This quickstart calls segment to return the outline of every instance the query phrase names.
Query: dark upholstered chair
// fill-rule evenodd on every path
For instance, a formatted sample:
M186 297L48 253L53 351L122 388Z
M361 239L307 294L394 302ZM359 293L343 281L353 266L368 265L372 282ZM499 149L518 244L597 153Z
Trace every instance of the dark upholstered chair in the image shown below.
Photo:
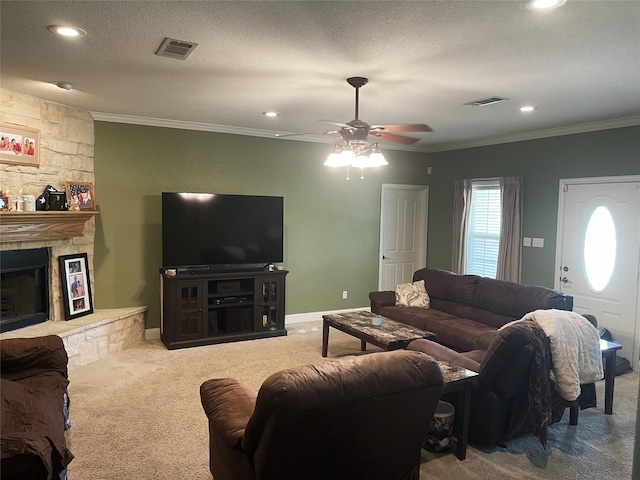
M407 348L411 350L421 351L437 359L470 369L479 373L472 383L471 404L469 419L469 442L485 445L504 442L521 434L532 431L529 422L529 384L536 346L531 330L522 322L507 327L478 341L478 349L468 352L460 353L428 340L417 340L410 343ZM548 379L548 369L544 366L546 378ZM455 404L455 398L445 398ZM486 346L481 344L490 340L490 344Z
M444 386L442 370L434 360L423 354L407 351L392 351L375 353L289 369L273 374L263 382L257 397L233 379L214 379L204 382L200 389L202 404L209 421L210 443L210 470L216 480L324 480L329 479L406 480L419 478L420 450Z
M68 357L61 337L52 335L43 337L7 339L0 341L0 393L2 406L1 411L1 454L0 477L4 480L41 480L57 478L74 457L66 445L65 430L65 399L68 382L67 371Z
M525 321L515 323L496 332L490 332L480 337L476 343L477 350L461 353L431 341L423 339L415 340L408 345L408 349L425 353L436 359L467 368L480 374L472 382L471 405L469 420L469 441L480 445L500 444L518 436L531 432L538 436L542 444L546 443L546 422L553 423L560 420L566 407L571 409L570 424L577 424L578 408L595 407L595 390L592 383L583 387L583 394L579 400L572 402L563 401L549 377L551 362L549 342L542 329L534 322ZM455 402L455 398L445 397L447 401ZM539 424L531 423L534 418Z

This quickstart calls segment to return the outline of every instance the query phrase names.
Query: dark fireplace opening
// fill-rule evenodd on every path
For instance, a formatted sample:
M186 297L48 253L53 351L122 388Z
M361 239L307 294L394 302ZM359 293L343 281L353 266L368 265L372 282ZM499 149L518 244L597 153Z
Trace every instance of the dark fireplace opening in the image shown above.
M44 322L49 318L49 273L49 253L47 248L5 251L0 251L0 333Z

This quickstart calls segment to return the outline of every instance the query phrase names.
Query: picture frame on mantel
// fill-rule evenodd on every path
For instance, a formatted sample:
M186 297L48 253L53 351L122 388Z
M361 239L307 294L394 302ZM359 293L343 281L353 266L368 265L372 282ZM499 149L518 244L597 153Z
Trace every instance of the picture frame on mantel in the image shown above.
M24 126L6 123L0 123L0 162L11 164L25 165L39 167L40 159L40 130Z
M93 309L90 279L88 267L88 257L86 253L80 253L69 255L59 256L59 261L61 280L62 293L64 308L65 320L69 320L84 316L93 313Z
M66 194L69 210L76 211L95 211L96 207L93 183L87 182L78 181L74 182L65 182L66 188Z

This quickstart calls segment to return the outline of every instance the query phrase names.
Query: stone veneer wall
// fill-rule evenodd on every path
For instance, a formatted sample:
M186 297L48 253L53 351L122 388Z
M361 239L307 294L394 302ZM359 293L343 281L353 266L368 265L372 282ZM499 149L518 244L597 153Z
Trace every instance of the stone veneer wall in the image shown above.
M94 153L94 120L89 112L81 110L0 88L0 122L26 126L40 130L41 138L39 167L0 163L0 190L7 192L11 203L21 193L39 196L48 184L59 190L64 190L66 181L92 182L95 190ZM95 218L86 222L83 237L43 241L3 242L0 237L0 250L28 249L46 247L50 249L51 266L50 271L50 320L64 320L58 261L58 256L79 253L88 253L90 280L93 280L93 263L95 224Z

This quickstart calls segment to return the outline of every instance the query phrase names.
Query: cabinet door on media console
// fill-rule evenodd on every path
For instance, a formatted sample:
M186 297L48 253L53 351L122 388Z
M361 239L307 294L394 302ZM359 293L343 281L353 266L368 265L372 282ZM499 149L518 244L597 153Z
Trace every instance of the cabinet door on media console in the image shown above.
M284 283L285 279L283 275L270 277L256 278L256 289L257 293L256 298L258 302L256 331L271 331L284 329Z
M203 332L203 304L205 296L204 291L206 287L205 283L201 281L179 281L172 290L176 295L174 318L177 319L173 323L175 341L181 341L192 340L202 338Z

